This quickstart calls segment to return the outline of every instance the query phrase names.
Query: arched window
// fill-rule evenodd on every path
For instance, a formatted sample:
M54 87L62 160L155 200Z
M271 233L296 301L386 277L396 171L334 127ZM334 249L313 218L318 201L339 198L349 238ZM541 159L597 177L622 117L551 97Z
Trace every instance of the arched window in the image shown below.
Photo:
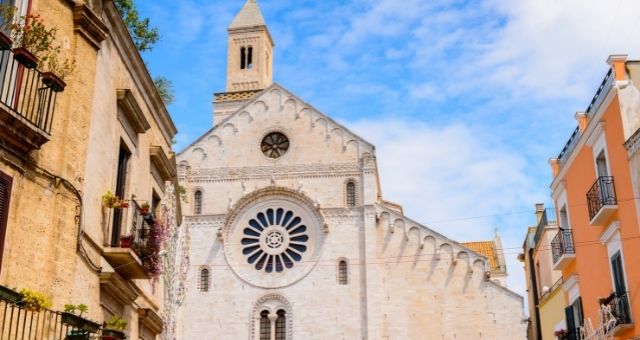
M286 340L286 312L283 310L278 310L277 315L277 317L275 325L275 340Z
M194 192L194 214L198 215L202 214L202 191L198 190Z
M346 192L347 206L352 207L356 205L356 190L354 181L350 181L346 183Z
M259 331L260 336L259 339L262 340L271 340L270 334L271 332L270 325L270 321L268 317L269 313L267 310L263 310L260 314L260 333Z
M209 269L205 267L206 268L201 268L199 275L198 285L198 289L203 292L207 292L209 290L210 274Z
M339 262L338 269L338 281L340 285L347 285L348 283L348 269L346 261L342 260Z

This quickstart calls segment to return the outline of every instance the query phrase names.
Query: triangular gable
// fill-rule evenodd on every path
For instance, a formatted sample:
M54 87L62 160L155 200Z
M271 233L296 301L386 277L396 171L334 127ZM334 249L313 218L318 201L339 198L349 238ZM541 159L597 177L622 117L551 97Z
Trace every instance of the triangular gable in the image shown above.
M313 117L312 125L324 121L327 125L327 132L341 131L343 139L343 143L345 147L351 142L355 142L363 145L372 152L375 150L374 145L370 143L330 117L315 108L303 100L299 97L278 84L274 83L266 89L258 93L237 110L206 132L201 136L178 153L178 156L182 155L187 151L196 146L207 137L230 125L234 126L233 123L241 114L246 113L248 108L264 100L265 96L275 91L281 91L280 105L282 106L293 101L295 108L296 115L300 115L307 114Z

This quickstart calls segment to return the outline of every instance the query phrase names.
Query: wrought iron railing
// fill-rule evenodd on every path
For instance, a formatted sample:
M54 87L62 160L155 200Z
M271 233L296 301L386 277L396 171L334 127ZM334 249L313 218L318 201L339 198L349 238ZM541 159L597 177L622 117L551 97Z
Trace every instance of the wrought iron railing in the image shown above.
M570 229L564 229L560 228L558 234L554 238L551 243L553 263L557 263L560 257L566 254L575 254L575 250L573 241L572 237L572 233Z
M14 59L12 50L0 50L0 104L3 109L10 111L23 118L35 128L48 134L50 134L57 93L43 83L42 73L36 68L27 68Z
M614 292L609 297L600 300L602 317L606 324L610 324L610 328L613 328L619 325L630 324L631 322L630 306L628 296L628 292L618 293Z
M616 205L617 203L613 176L600 176L587 193L587 197L589 214L590 219L593 219L604 205Z
M95 334L99 333L99 324L91 322L97 327L91 330L76 327L64 322L63 313L46 309L34 310L30 310L21 305L20 302L12 301L0 295L0 339L23 340L58 339L86 339L95 338Z
M141 259L146 256L147 244L149 238L150 230L154 222L154 217L152 212L147 209L147 211L141 208L135 200L132 200L132 206L133 210L131 230L132 242L131 247Z
M585 112L588 117L592 117L602 103L609 88L613 85L614 77L612 68L610 68L600 85ZM579 127L576 127L560 153L558 156L558 161L561 167L571 154L578 142L580 135Z

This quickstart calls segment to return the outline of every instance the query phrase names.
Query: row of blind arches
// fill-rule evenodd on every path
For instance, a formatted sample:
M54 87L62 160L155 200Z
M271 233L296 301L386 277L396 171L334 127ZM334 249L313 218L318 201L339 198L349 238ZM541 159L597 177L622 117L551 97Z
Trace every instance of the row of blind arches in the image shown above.
M200 270L198 280L198 290L202 292L209 292L211 278L210 269L207 267L201 267ZM348 278L348 266L346 260L340 260L338 263L337 274L337 278L338 284L343 285L347 285L349 281Z
M351 207L356 206L357 202L356 197L356 184L354 180L348 180L345 185L345 194L346 206ZM203 210L203 190L196 190L194 193L194 215L201 215Z

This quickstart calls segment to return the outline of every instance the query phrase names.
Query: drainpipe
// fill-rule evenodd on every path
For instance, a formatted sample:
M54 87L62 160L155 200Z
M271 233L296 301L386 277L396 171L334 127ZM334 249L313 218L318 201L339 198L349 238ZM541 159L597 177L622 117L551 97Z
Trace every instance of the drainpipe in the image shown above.
M533 299L535 315L535 323L536 327L535 338L537 340L542 340L541 331L540 319L540 315L538 306L539 302L538 288L537 281L536 272L533 260L533 249L529 249L529 265L531 276L533 295Z

